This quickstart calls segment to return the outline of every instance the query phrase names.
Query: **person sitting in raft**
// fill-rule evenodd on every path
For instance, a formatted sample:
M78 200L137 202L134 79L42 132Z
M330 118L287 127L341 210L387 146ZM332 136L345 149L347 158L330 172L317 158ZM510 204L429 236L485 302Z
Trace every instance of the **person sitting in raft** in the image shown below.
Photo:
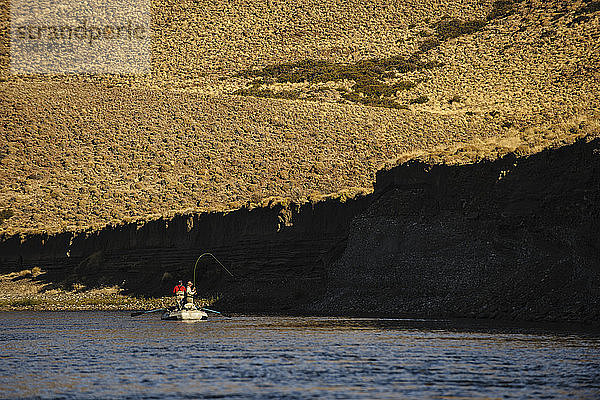
M178 310L179 309L181 309L184 303L185 293L186 295L186 289L183 285L181 279L178 284L174 287L173 292L173 293L176 297L176 302Z
M193 308L194 306L194 297L196 294L196 290L191 281L188 281L186 291L186 301L185 308Z

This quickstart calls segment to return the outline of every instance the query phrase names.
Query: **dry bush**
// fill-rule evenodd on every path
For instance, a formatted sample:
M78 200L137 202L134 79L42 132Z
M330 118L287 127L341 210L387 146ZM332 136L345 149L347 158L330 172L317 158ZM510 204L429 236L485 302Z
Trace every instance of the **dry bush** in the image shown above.
M492 8L490 12L487 16L487 20L492 20L496 19L503 18L510 15L515 12L516 6L518 2L515 0L496 0L493 4Z

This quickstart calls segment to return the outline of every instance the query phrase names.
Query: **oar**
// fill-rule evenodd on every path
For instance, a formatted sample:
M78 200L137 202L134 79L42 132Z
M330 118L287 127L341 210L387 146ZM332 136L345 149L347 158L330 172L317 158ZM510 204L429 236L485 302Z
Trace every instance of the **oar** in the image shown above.
M133 312L131 314L132 317L156 312L165 311L168 309L166 308L162 308L158 309L149 310L145 311Z
M218 314L223 316L227 318L231 318L230 316L222 313L218 311L213 310L206 308L201 308L201 310L202 310Z

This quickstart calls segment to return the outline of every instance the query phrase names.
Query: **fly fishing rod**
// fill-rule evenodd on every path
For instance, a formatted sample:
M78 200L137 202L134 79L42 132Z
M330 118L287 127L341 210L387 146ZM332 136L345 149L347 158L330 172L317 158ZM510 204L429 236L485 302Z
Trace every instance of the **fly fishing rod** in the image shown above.
M193 278L194 280L194 286L196 286L196 271L198 263L201 258L205 256L209 256L213 258L227 273L233 277L234 276L216 257L211 253L206 252L200 255L197 259L194 266ZM231 318L230 316L217 311L205 308L201 308L203 310L221 315L227 318Z
M210 256L228 273L233 277L234 276L218 259L211 253L206 252L200 255L196 261L194 268L194 286L196 286L196 270L199 260L204 256Z

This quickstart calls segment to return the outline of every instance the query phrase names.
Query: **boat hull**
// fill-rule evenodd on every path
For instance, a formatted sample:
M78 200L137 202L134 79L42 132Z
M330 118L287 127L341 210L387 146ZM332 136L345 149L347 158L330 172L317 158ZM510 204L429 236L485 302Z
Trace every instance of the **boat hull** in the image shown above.
M185 310L178 310L166 311L162 314L161 319L164 320L191 320L189 321L198 320L206 320L208 317L207 313L201 310L189 310L183 309Z

